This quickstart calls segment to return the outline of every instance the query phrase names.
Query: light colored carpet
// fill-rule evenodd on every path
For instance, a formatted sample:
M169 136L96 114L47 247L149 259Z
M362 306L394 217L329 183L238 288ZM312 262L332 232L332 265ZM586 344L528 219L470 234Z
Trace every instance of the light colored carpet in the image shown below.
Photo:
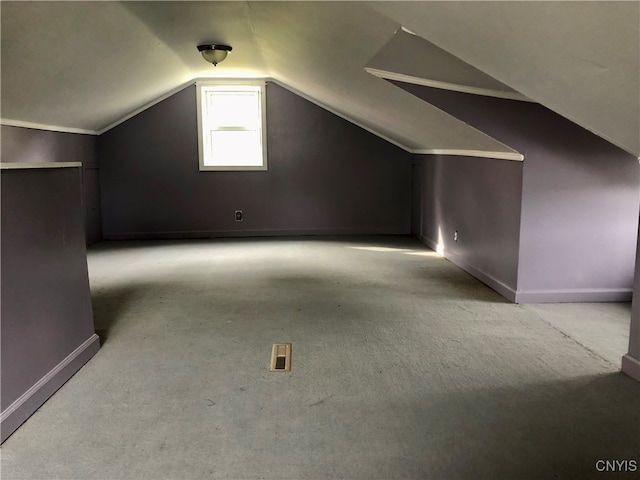
M590 324L619 326L625 306L515 306L410 237L370 237L101 243L89 251L89 264L96 326L104 340L101 351L6 442L2 449L2 479L246 479L396 479L476 479L637 478L637 474L597 473L594 463L599 459L640 459L640 385L618 372L620 355L608 352L621 335L602 349L569 330L580 330L580 319L587 311ZM268 368L272 343L293 342L292 373L269 373Z

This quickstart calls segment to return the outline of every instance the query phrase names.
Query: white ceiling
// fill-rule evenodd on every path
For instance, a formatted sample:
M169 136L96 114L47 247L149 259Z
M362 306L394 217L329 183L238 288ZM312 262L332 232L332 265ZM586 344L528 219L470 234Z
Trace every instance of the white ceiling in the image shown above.
M640 1L570 1L548 2L525 1L495 2L476 1L464 2L445 1L441 2L366 2L370 7L505 84L630 152L640 158Z
M394 36L366 65L367 72L382 78L465 92L528 101L530 100L523 95L421 37L401 29L396 32Z
M509 154L509 148L364 70L365 66L382 50L402 25L493 78L507 90L517 90L640 156L640 99L638 53L638 2L624 4L569 2L557 4L525 2L369 2L1 2L1 117L7 120L95 131L100 131L157 98L197 77L272 77L359 124L413 151L473 151ZM195 47L204 41L232 44L234 52L216 68L203 61Z

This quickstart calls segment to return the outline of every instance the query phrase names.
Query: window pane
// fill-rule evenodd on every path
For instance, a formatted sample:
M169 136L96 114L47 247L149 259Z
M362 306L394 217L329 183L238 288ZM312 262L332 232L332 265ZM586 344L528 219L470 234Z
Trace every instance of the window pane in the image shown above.
M203 85L197 86L200 100L198 104L199 114L200 141L199 149L201 170L266 170L267 161L265 153L266 132L263 124L264 116L264 82L251 83Z
M208 105L207 105L209 124L211 128L235 126L238 127L247 127L253 129L257 129L261 120L259 98L258 92L226 92L214 91L208 93Z
M261 166L263 162L262 156L261 133L258 129L254 131L211 131L211 148L209 158L205 155L204 164L207 166Z

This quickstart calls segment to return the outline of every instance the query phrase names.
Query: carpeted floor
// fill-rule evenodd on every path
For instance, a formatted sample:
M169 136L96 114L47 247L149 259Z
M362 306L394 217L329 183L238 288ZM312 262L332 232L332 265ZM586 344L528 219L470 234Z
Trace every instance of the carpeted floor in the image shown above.
M2 479L328 479L545 479L638 478L638 473L598 473L596 460L640 460L640 385L618 372L628 333L628 304L516 306L409 237L313 238L135 242L104 242L90 249L89 260L95 323L103 341L102 350L13 435L2 447ZM271 345L280 342L293 343L292 373L268 372Z

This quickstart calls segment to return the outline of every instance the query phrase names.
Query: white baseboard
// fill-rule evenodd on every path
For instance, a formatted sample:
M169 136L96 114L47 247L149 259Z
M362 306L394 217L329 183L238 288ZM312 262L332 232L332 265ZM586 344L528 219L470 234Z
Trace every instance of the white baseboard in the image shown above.
M99 336L93 334L62 361L51 370L8 407L0 415L0 443L4 442L7 438L39 408L92 357L100 348Z
M622 366L621 371L630 377L639 382L640 382L640 360L631 357L628 353L622 357Z
M218 238L247 237L292 236L357 235L410 235L409 227L404 231L384 231L349 229L268 229L217 231L171 231L149 232L111 232L103 233L103 240L136 240L159 239L195 239Z
M443 256L502 295L507 299L515 303L523 304L540 303L586 303L609 302L627 302L632 300L632 288L609 289L605 288L585 289L526 290L516 290L471 264L465 259L449 251L444 251ZM418 236L420 240L435 251L438 243L424 236Z
M491 288L511 302L515 302L516 292L514 289L498 279L476 267L460 256L445 250L442 255L447 259L473 276ZM418 236L419 240L435 251L437 250L437 242L424 236Z
M545 290L518 290L516 294L516 303L526 304L535 303L586 303L609 302L626 302L631 301L632 295L632 289L609 289L603 288L601 289L567 289Z

